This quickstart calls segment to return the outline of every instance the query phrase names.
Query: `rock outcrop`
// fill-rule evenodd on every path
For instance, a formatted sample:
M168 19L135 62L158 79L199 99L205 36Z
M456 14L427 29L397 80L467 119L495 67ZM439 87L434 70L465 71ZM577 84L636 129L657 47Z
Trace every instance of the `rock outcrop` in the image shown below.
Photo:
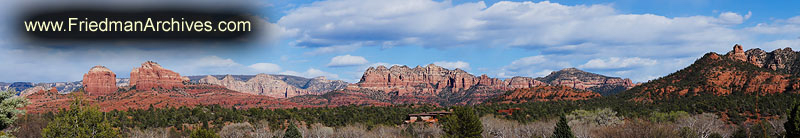
M800 65L797 62L798 56L798 52L793 51L790 47L785 47L787 48L773 50L772 52L766 52L758 48L752 49L746 51L742 51L742 46L738 44L734 46L733 50L727 53L726 56L731 59L745 62L750 63L758 67L763 68L789 73L796 75L800 74L800 70L795 66Z
M84 74L82 82L82 86L87 93L94 96L101 95L107 95L117 91L116 78L116 74L107 68L103 66L93 66L88 73Z
M359 82L348 86L347 90L358 90L362 89L377 90L387 92L397 92L401 95L435 95L443 91L447 91L458 92L470 89L476 87L482 87L500 90L511 90L517 88L526 88L534 86L547 85L544 83L531 78L521 77L517 77L503 81L495 78L490 78L485 75L478 77L472 75L460 69L450 70L432 64L422 67L418 66L414 68L410 68L406 66L393 66L387 69L385 66L371 67L367 69Z
M146 62L141 64L141 67L137 68L134 68L130 74L130 85L138 90L164 89L184 88L183 82L188 80L188 78L179 76L180 74L164 68L155 62L151 61Z
M537 80L542 81L555 86L559 85L568 86L576 89L583 90L588 90L596 92L606 96L615 94L622 91L629 89L636 85L629 79L625 78L625 79L617 77L610 77L598 74L586 72L575 68L567 68L557 71L553 72L547 76L541 78L537 78Z

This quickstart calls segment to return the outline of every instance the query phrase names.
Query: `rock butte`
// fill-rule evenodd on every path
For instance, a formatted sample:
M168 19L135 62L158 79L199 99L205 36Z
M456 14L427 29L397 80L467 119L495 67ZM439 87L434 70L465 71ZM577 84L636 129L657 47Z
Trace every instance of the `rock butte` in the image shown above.
M135 87L136 90L166 89L183 88L184 86L183 82L187 81L188 83L188 78L179 76L180 74L164 68L155 62L151 61L146 62L141 64L141 67L138 68L134 68L130 74L130 86Z
M93 66L88 73L84 74L82 82L82 86L86 92L90 95L106 95L117 91L116 80L116 75L112 71L107 68L103 66Z

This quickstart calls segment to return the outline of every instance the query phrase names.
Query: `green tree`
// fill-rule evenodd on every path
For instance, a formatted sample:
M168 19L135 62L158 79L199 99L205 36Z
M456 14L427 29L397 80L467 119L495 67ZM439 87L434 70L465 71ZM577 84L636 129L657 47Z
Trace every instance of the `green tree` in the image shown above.
M568 122L564 116L561 116L558 123L557 123L552 137L555 138L573 138L575 137L572 132L570 127L568 124Z
M454 107L454 111L452 115L446 116L442 118L443 128L445 133L445 137L470 138L478 138L482 137L481 133L483 132L482 125L474 109L470 107Z
M795 104L791 109L791 110L787 115L787 122L785 122L784 127L786 131L786 136L789 137L800 137L800 110L800 104Z
M207 129L199 128L192 131L192 133L190 135L191 138L218 138L221 136L219 136L212 131Z
M56 116L54 120L46 125L48 126L41 131L43 137L54 138L103 138L120 137L119 132L113 128L109 122L98 108L85 106L79 95L78 97L74 98L69 110L62 109Z
M13 89L8 89L10 90L0 92L0 99L2 102L0 105L0 130L6 129L14 123L17 119L17 115L22 115L26 112L23 110L17 109L25 106L30 103L24 98L18 97L13 97L18 93Z
M294 123L290 123L290 124L286 131L284 135L284 138L302 138L302 135L297 128Z

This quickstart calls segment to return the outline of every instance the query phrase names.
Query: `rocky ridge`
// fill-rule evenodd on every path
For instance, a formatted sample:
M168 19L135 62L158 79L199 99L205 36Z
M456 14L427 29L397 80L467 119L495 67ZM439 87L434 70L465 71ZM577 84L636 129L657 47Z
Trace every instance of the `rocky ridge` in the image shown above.
M660 100L683 96L690 96L703 94L728 95L736 93L762 95L766 94L787 93L797 93L800 88L800 78L793 77L792 73L797 71L793 67L797 58L797 54L789 48L780 49L767 53L761 53L759 49L752 49L747 51L743 51L741 45L735 45L731 51L724 55L720 55L712 52L706 54L688 67L666 76L635 87L626 92L624 96L636 101L649 101Z
M617 77L610 77L598 74L587 72L574 68L567 68L557 71L555 71L544 77L537 78L535 79L544 82L546 82L551 85L558 86L558 85L567 86L577 89L582 90L587 90L596 92L606 96L615 94L631 88L636 85L631 80L626 78L624 79Z

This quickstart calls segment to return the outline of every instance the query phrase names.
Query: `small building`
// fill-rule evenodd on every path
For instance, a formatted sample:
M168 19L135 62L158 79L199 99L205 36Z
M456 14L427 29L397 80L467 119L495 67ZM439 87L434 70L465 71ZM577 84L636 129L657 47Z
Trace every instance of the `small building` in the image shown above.
M406 123L414 123L420 121L427 123L437 123L440 117L451 114L451 112L443 111L435 111L433 112L420 113L412 114L408 114L408 120L404 121Z

